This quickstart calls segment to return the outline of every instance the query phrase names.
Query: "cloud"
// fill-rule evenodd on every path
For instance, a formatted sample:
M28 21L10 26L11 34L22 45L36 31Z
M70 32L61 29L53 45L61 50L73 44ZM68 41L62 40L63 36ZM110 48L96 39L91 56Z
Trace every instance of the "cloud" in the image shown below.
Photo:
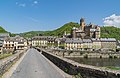
M34 6L38 5L39 2L36 0L34 2L33 0L32 6Z
M28 19L32 20L34 22L38 22L40 21L32 17L28 17Z
M23 2L21 2L19 1L15 3L17 6L21 7L25 7L28 6L26 7L31 6L35 6L39 4L39 1L35 0L31 0L33 1Z
M115 14L112 15L103 19L104 20L103 24L104 22L104 26L112 26L119 27L120 29L120 16L119 16Z
M18 5L18 2L16 2L16 5Z
M24 3L18 5L21 7L25 7L27 5Z
M38 4L38 1L35 1L32 3L37 4Z
M17 5L21 7L26 7L26 4L24 3L20 3L16 2L16 6Z

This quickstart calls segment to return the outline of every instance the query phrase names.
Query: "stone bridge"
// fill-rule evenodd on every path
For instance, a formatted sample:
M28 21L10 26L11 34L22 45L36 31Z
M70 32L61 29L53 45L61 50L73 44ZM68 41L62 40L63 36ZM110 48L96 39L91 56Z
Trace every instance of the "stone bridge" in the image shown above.
M88 65L80 64L71 60L61 57L58 56L54 54L44 50L45 49L38 49L37 47L38 51L42 52L42 54L56 65L65 72L71 75L76 75L80 74L83 78L120 78L120 71L116 71L110 70L106 68L99 67L93 66Z

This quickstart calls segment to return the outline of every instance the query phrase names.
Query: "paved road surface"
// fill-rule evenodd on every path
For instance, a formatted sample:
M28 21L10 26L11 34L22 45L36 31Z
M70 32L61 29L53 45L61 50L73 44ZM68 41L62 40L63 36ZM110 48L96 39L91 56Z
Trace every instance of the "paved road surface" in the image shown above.
M16 70L14 72L10 78L65 78L49 63L37 50L33 49L30 49L22 61L18 66Z

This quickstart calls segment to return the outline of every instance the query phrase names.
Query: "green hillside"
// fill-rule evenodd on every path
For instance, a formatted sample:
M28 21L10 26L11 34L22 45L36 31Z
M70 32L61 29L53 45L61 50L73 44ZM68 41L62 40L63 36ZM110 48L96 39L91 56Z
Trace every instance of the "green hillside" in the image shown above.
M44 35L57 36L62 37L62 36L66 30L66 33L70 33L71 29L74 27L79 27L79 24L77 23L71 22L69 23L68 23L57 29L52 31L46 32L45 31Z
M39 35L50 36L57 36L62 37L62 36L64 33L65 30L67 33L71 33L70 32L73 27L79 27L79 24L77 23L71 22L69 23L68 23L57 29L52 31L33 31L22 33L20 33L20 36L31 38L31 37Z
M120 40L120 28L118 28L111 26L108 27L108 26L104 27L101 27L101 37L104 38L115 38Z
M0 26L0 33L7 33L7 31L3 28Z
M77 23L71 22L69 23L68 23L55 30L51 31L34 31L22 33L20 34L21 36L30 38L34 36L40 35L49 36L57 36L62 37L62 36L64 33L65 30L67 33L71 33L70 32L73 27L79 27L79 24ZM120 40L120 28L118 28L111 26L107 27L109 26L104 26L106 27L101 27L101 38L115 38Z
M18 35L28 38L30 38L34 36L42 35L46 32L48 31L31 31L29 32L21 33Z

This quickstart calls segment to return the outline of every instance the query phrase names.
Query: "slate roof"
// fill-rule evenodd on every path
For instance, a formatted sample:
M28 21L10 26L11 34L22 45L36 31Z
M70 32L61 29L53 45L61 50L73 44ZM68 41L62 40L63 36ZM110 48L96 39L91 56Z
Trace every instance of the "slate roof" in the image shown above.
M52 40L56 39L56 37L52 36L36 36L31 39L33 40Z
M92 40L90 39L83 39L83 42L86 43L92 43Z
M16 37L7 37L4 39L5 41L18 42L26 42L27 40L22 37L18 36L14 36Z
M94 42L101 42L101 41L98 37L97 39L95 38L90 39Z
M118 41L114 38L101 38L101 40L100 38L101 42L114 42Z
M78 38L67 38L65 42L66 43L83 43L82 39Z
M4 37L8 36L9 38L9 33L0 33L0 36Z

